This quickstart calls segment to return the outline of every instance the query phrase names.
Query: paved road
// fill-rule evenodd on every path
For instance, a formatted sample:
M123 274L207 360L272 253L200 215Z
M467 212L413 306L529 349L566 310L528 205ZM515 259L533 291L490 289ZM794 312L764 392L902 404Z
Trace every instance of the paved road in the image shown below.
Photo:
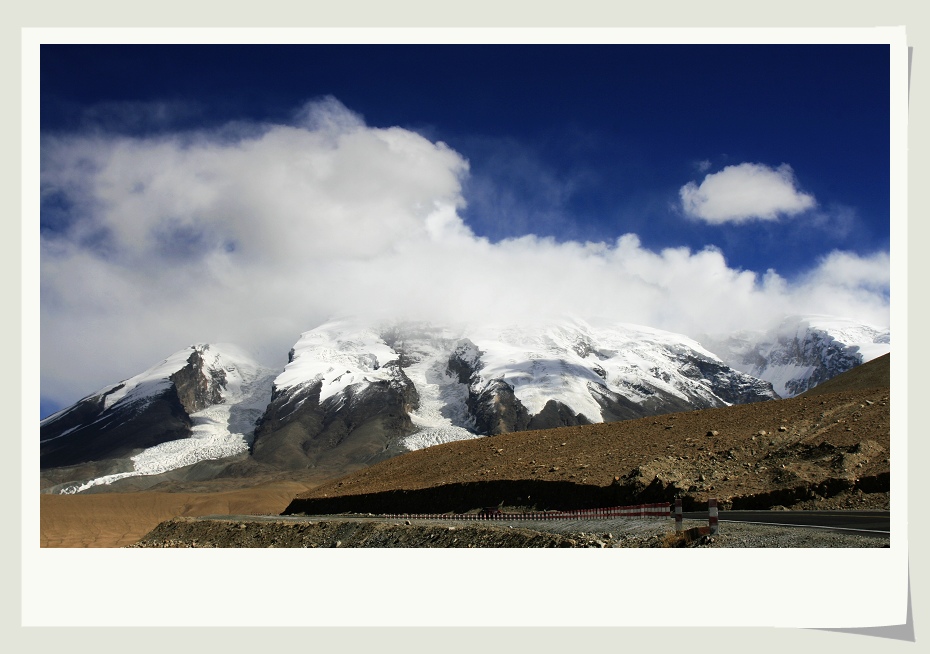
M815 527L839 531L852 531L858 533L887 536L890 532L890 511L884 511L724 511L720 510L718 518L719 522L745 522L761 524L776 524L786 526L794 526ZM687 519L707 520L707 511L700 512L684 512L683 517Z

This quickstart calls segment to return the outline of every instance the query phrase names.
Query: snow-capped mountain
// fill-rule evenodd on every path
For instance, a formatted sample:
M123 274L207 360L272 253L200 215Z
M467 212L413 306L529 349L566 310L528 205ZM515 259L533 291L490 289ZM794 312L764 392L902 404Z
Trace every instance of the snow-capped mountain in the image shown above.
M64 490L75 492L92 485L109 483L123 477L155 474L210 459L219 459L248 451L256 422L270 399L270 386L276 372L260 366L236 346L200 344L179 351L142 373L86 397L70 407L47 418L40 423L40 461L43 468L71 466L92 461L114 460L117 471Z
M781 397L793 397L845 371L890 352L890 331L850 320L824 316L793 316L784 319L777 327L766 332L742 332L724 337L701 339L731 367L769 382Z
M510 432L628 419L644 416L768 400L797 393L890 350L888 332L849 321L806 318L786 321L776 330L762 334L743 333L700 343L686 336L631 324L597 324L573 318L536 326L403 323L370 324L351 319L330 321L300 335L283 370L263 367L233 345L195 345L178 352L144 372L91 395L40 422L42 470L68 471L53 478L63 492L74 492L127 477L158 474L202 462L246 456L248 465L270 470L315 468L328 474L340 474L404 452L453 441Z
M341 453L370 462L399 452L453 440L515 431L619 420L653 414L765 400L777 397L769 384L727 367L714 355L686 336L631 325L594 326L578 319L537 327L493 326L442 327L425 324L390 324L375 328L341 319L304 333L291 352L289 363L275 381L272 401L257 431L253 455L260 461L287 466L316 465Z

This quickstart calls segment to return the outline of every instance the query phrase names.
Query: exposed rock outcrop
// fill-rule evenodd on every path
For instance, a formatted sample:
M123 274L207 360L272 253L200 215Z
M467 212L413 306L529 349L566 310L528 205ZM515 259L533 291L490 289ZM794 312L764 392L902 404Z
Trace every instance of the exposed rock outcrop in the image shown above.
M270 464L282 469L313 468L353 469L380 460L391 441L414 432L409 412L417 407L419 399L416 389L396 361L381 367L390 373L390 379L348 386L344 391L320 402L320 381L273 391L272 399L256 430L252 454L257 462Z
M139 402L117 404L108 409L104 408L104 398L100 396L86 398L59 419L40 426L40 467L45 469L129 456L143 449L168 441L186 437L190 434L191 420L173 387Z
M226 373L222 368L215 369L210 367L205 363L204 354L208 349L208 345L195 348L189 358L186 366L169 377L174 385L176 395L187 413L192 414L223 401L222 392L226 386Z

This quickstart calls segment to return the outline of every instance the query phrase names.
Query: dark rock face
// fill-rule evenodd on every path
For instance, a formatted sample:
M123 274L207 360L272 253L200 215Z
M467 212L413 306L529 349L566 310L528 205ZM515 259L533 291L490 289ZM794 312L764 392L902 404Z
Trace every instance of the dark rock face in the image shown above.
M743 404L774 399L779 399L771 384L762 380L734 370L721 362L695 357L689 357L680 371L692 379L709 381L714 394L729 404Z
M131 456L140 450L168 441L186 437L190 434L191 420L173 388L169 388L160 395L150 398L145 403L118 403L109 410L103 410L103 396L91 397L81 401L70 411L40 428L40 465L42 469L74 465L90 461Z
M204 349L195 348L184 367L169 377L171 385L159 392L134 399L130 395L106 409L106 398L124 387L120 384L104 393L85 398L57 417L40 426L40 468L45 469L75 465L93 461L129 457L141 450L169 441L189 437L192 424L189 415L223 401L221 392L226 384L225 371L208 369L203 358Z
M494 435L516 431L522 431L528 429L530 422L530 417L526 409L515 395L512 387L501 380L492 380L483 391L477 394L471 391L467 403L469 411L474 418L477 432L481 434Z
M856 367L854 376L847 373L842 374L828 380L805 392L803 396L807 397L844 390L857 390L873 388L885 388L890 387L890 353L889 353Z
M319 404L321 384L317 382L283 390L274 389L270 403L256 426L252 455L258 460L280 458L278 450L292 451L295 457L305 455L304 440L309 441L322 431L325 415ZM284 437L294 433L301 433L305 438Z
M808 338L802 341L796 337L780 343L781 347L773 352L768 364L783 365L790 364L813 367L810 377L787 382L784 387L792 396L802 393L862 363L861 353L851 351L848 347L819 332L812 331L808 334Z
M652 398L648 398L643 404L639 404L598 384L589 384L589 389L601 408L601 414L605 422L613 422L638 418L657 413L668 412L676 409L661 410Z
M314 382L297 387L274 391L271 401L256 430L252 456L258 462L285 469L313 468L351 468L370 464L387 456L385 452L390 441L413 432L414 428L408 412L418 407L419 397L413 384L395 361L382 367L392 372L392 379L347 387L343 392L320 402L320 382Z
M528 425L528 430L537 430L554 428L568 426L574 426L590 424L590 422L582 413L574 413L565 405L554 400L549 400L542 410L531 418Z
M226 375L224 370L206 368L201 350L195 349L189 357L187 365L169 377L174 384L177 397L188 414L195 413L223 401L221 390L225 390L226 384Z
M678 386L684 397L671 394L646 382L631 387L645 399L640 403L633 402L597 384L589 384L589 388L602 408L602 415L605 422L700 409L721 407L730 404L741 404L765 401L779 398L769 383L733 369L718 361L697 356L685 356L680 359L677 372L686 378L700 383L714 395L709 398L698 393L692 388ZM667 372L655 370L654 375L657 380L667 382L671 379Z
M768 367L795 367L801 370L808 370L809 374L784 382L784 394L793 397L861 364L863 360L858 348L848 346L836 340L829 334L816 328L792 329L783 326L752 342L735 337L716 345L724 351L730 350L733 362L754 374L763 374Z
M500 379L492 380L479 391L477 387L482 381L479 375L482 365L480 358L482 354L475 344L468 339L464 339L459 342L448 360L447 369L459 382L468 386L469 390L466 406L469 414L474 421L475 431L480 434L493 435L530 429L530 417L527 410L515 395L513 387ZM558 419L559 410L554 408L550 410L542 420ZM556 415L551 415L554 410Z
M433 330L428 324L408 322L381 329L380 335L384 343L397 353L397 363L401 368L405 368L416 363L420 360L420 353L416 351L416 343L428 340L433 336Z
M449 358L447 367L450 373L458 379L461 384L472 385L477 379L477 374L481 367L481 362L480 360L481 352L474 343L467 339L460 340Z

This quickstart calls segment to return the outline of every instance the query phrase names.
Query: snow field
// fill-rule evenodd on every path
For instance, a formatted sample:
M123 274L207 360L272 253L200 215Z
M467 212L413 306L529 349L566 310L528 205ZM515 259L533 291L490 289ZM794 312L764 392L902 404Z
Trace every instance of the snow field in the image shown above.
M322 382L320 402L341 392L349 386L376 380L389 380L391 376L389 372L381 370L382 366L397 358L397 353L384 343L379 334L371 329L359 329L347 321L341 320L325 324L313 330L303 333L295 346L293 359L273 382L277 388L284 389L317 380Z
M684 336L629 324L613 325L608 329L598 329L583 321L575 319L547 329L507 328L486 328L474 341L483 354L480 375L487 381L500 378L512 385L516 396L532 415L541 411L549 400L556 399L594 423L603 421L600 407L589 389L589 384L600 385L635 402L642 402L645 396L633 387L644 383L686 400L695 396L710 400L715 397L705 385L680 375L680 357L691 355L719 361L714 355ZM596 370L604 371L603 378Z
M268 370L259 366L240 350L231 345L201 346L207 368L224 370L227 386L222 392L224 403L213 405L191 415L192 424L191 437L165 442L144 450L131 458L134 467L132 471L107 475L67 487L60 492L64 494L78 493L93 486L106 485L127 477L155 475L203 461L230 457L247 451L254 431L254 422L270 401L272 376ZM169 377L187 364L192 348L188 348L165 360L179 365L173 369L164 362L139 376L141 380L132 388L161 388L170 383ZM135 393L123 395L123 401L129 401ZM160 379L154 376L155 369L165 376Z

